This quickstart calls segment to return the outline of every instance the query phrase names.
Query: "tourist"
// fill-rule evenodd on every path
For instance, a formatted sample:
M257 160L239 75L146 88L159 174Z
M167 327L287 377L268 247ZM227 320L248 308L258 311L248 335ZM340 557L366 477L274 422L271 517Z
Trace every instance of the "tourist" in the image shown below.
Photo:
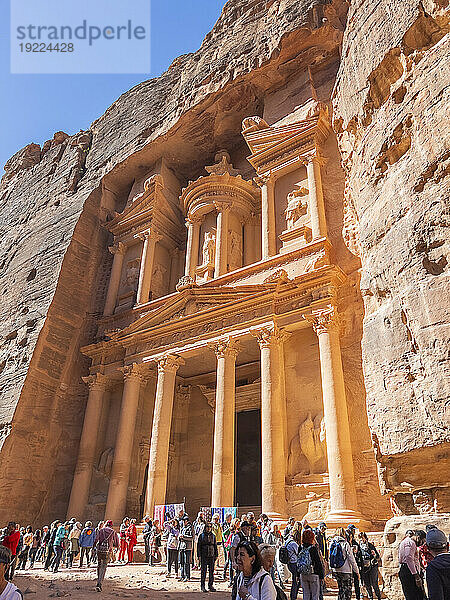
M295 519L293 517L289 517L286 527L283 532L283 537L286 542L288 540L293 529L295 523Z
M273 521L264 513L259 516L258 525L263 544L264 543L269 543L267 539L272 531L272 527Z
M152 528L152 521L149 515L145 515L143 519L145 523L142 534L143 534L144 543L145 551L145 559L146 563L150 563L150 536Z
M227 571L229 567L229 552L231 545L231 539L230 539L232 519L232 514L228 512L225 516L225 519L222 525L223 540L224 560L223 575L223 579L226 580L227 576Z
M201 591L206 592L207 591L205 587L207 569L209 574L208 581L208 587L209 591L215 591L214 585L214 568L218 553L216 538L212 532L211 523L205 523L204 530L199 536L197 546L197 554L200 565L201 573Z
M41 541L36 554L35 558L35 562L43 562L46 555L46 551L48 542L48 536L50 529L48 526L44 526L42 529Z
M151 566L155 563L161 563L161 554L160 550L161 544L161 533L160 524L158 520L154 520L153 523L149 540L150 546L150 560L149 565Z
M263 567L261 555L255 543L251 541L243 541L236 547L236 565L239 572L233 592L232 598L239 600L276 600L277 596L277 592L273 580Z
M292 582L290 594L290 600L296 600L300 584L299 574L297 568L297 562L299 547L301 543L301 526L296 528L296 523L292 529L290 534L285 544L288 556L287 566L292 576Z
M352 583L353 579L352 574L359 576L359 571L352 548L346 539L346 534L343 528L338 528L335 536L332 541L330 548L330 565L334 577L337 581L338 585L338 600L350 600L352 595Z
M266 543L263 543L258 546L261 555L262 565L265 571L267 571L271 576L275 586L277 594L277 598L281 600L288 600L284 592L284 585L276 564L276 551L275 547L270 545ZM275 582L275 573L277 572L280 582L279 588Z
M99 530L96 538L94 547L96 548L97 562L97 581L96 590L100 592L102 590L102 586L110 556L114 549L119 547L119 538L118 536L112 527L113 523L111 520L108 520L103 527Z
M370 600L374 600L373 599L375 593L377 600L381 600L381 594L378 583L379 575L380 556L375 546L369 541L367 535L363 532L359 532L359 544L361 551L363 564L361 570L362 580L366 588Z
M167 550L166 554L167 562L167 577L171 577L171 572L172 566L174 566L176 577L178 574L178 540L180 532L180 527L179 523L177 519L173 519L165 523L164 524L164 529L166 533L167 539Z
M129 526L126 532L127 546L127 554L128 562L130 565L133 561L134 556L134 547L137 542L137 538L136 519L131 519Z
M407 530L404 539L400 542L398 550L399 566L399 576L405 600L423 600L425 596L424 593L423 581L420 572L420 566L418 554L418 548L420 535L417 531L411 530Z
M51 569L54 573L58 572L61 560L63 555L65 539L67 538L67 531L69 527L69 521L64 524L60 524L56 532L53 544L54 558L52 562Z
M205 524L205 520L204 515L201 510L198 514L197 519L193 522L194 542L194 548L197 548L198 540L201 533L203 532ZM196 552L193 552L193 559L194 569L197 569L199 566L198 560L198 556Z
M229 587L233 586L234 568L235 570L234 558L235 550L240 541L244 541L245 537L240 530L240 521L237 517L231 520L230 533L226 541L227 553L227 566L229 573Z
M187 514L184 514L180 523L180 532L178 542L179 561L181 573L181 581L185 582L190 580L190 574L191 558L193 543L193 532L192 525Z
M16 570L19 559L21 552L22 554L23 544L23 540L25 532L25 528L19 526L21 525L17 524L17 528L19 532L19 540L16 551L16 557L13 563Z
M99 533L104 526L105 525L104 521L100 521L97 526L95 530L95 536L94 545L92 549L91 556L91 562L95 564L97 563L97 546L95 545L95 541L98 537Z
M319 548L324 559L328 562L328 548L326 536L326 532L327 526L325 522L320 522L317 527L314 531L316 539L317 544Z
M79 540L82 530L82 525L80 522L76 522L72 528L70 532L68 537L67 560L67 564L68 568L72 568L74 558L79 554L80 550L79 544Z
M312 529L304 526L302 536L302 545L298 555L297 564L297 569L300 576L300 581L303 592L303 600L319 600L321 587L321 583L325 575L319 549L316 543L315 535Z
M127 531L130 524L130 521L128 517L125 517L122 522L119 529L120 545L118 560L120 562L125 562L125 556L127 553L128 548L127 537Z
M222 569L224 565L224 553L223 532L222 527L220 521L220 515L217 513L215 513L212 518L212 531L216 538L217 545L218 549L218 553L217 566Z
M29 552L33 542L33 530L31 526L28 526L25 531L23 535L23 543L21 552L18 555L18 560L17 569L25 570L27 561L28 560Z
M38 528L33 535L31 546L29 551L30 565L31 570L34 566L35 560L41 546L42 542L42 536L41 532Z
M425 534L423 541L419 542L418 555L419 553L419 562L423 573L425 571L429 563L433 560L434 556L431 551L430 551L426 542L426 533L422 532ZM426 532L430 531L432 529L436 529L436 526L432 524L428 524L426 527Z
M1 542L2 545L9 549L11 553L11 557L8 563L8 566L5 573L5 577L8 581L12 581L14 576L17 552L17 550L20 538L20 532L17 527L16 523L11 521L7 525L5 533Z
M83 566L83 561L86 556L86 561L87 567L90 567L91 553L95 540L95 531L93 527L93 523L91 521L87 521L84 528L81 533L79 538L80 554L80 568L84 567Z
M352 549L358 569L358 573L352 573L352 577L355 591L356 600L361 600L360 580L362 568L363 568L362 553L356 538L356 528L354 524L350 524L346 530L346 538Z
M440 530L436 528L426 532L426 543L433 557L427 566L426 571L426 576L429 600L448 600L450 597L450 561L449 544L445 534Z
M54 552L54 542L58 528L61 522L57 520L52 523L52 524L50 529L44 541L47 546L47 551L45 563L44 568L45 571L50 569L50 565L52 564Z
M6 574L9 568L12 558L11 550L7 546L0 545L0 600L23 600L23 596L19 589L6 578Z

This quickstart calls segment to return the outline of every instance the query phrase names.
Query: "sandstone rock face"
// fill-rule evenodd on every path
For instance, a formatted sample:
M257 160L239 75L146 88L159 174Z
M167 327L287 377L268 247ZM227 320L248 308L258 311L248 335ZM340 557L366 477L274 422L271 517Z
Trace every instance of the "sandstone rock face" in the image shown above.
M448 342L449 338L448 267L448 226L449 112L448 14L444 7L448 2L385 1L352 2L344 37L341 63L334 95L334 123L347 176L344 224L347 242L357 250L362 260L361 289L364 298L363 363L369 421L384 491L393 494L393 508L398 515L450 510L448 484L450 435Z
M138 179L157 157L161 143L181 174L198 173L214 152L239 134L242 117L262 112L263 95L286 84L300 66L320 58L337 56L346 11L342 1L301 0L261 1L229 0L213 31L206 37L199 52L179 57L161 77L142 83L118 99L90 129L71 137L59 132L41 147L32 143L8 160L0 187L1 208L0 269L2 300L0 311L0 491L0 520L10 518L8 498L26 498L28 503L16 509L15 519L44 521L65 514L74 469L87 392L81 380L88 367L78 348L95 340L95 319L103 310L107 280L111 268L107 232L99 225L114 209L122 210L134 176ZM126 178L121 177L126 166Z

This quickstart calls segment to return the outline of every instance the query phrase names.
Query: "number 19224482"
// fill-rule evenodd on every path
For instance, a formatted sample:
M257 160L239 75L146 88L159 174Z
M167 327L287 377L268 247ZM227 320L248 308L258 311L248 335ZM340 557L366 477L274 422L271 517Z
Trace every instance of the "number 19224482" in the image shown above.
M35 43L20 43L19 46L21 52L34 52L62 52L60 53L74 52L74 43L60 43L52 44L33 42Z

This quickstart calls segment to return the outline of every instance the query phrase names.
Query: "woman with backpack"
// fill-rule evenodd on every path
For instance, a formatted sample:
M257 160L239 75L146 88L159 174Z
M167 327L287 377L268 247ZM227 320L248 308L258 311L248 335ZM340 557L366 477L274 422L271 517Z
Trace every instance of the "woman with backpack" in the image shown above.
M380 556L375 546L369 541L367 535L363 532L359 532L359 545L361 550L363 563L362 570L362 578L370 600L373 600L374 592L377 599L378 600L382 599L378 583L379 573Z
M255 543L251 541L241 541L236 548L235 557L236 568L239 572L232 595L232 600L277 600L277 592L271 577L262 566L262 562L261 555Z
M352 548L346 539L345 531L343 528L339 528L331 544L329 553L330 561L330 567L334 577L337 581L338 585L338 600L351 600L352 594L352 584L353 580L352 573L359 575L359 571Z
M298 555L297 564L297 569L300 575L300 579L303 592L303 600L319 600L322 581L324 578L324 572L323 565L316 542L315 535L312 529L304 529L302 536L302 545Z

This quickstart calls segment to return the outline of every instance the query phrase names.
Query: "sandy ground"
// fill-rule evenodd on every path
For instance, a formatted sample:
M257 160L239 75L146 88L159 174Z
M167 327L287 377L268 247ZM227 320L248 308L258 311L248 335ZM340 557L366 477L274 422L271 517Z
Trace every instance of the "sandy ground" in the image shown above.
M194 571L190 582L184 583L178 582L174 575L168 579L162 566L149 567L141 564L108 566L102 593L95 592L96 576L96 568L83 568L63 569L56 574L44 571L40 565L32 570L18 571L14 579L14 584L23 592L25 600L45 600L51 598L64 597L80 600L95 598L113 599L124 598L167 600L197 600L211 596L216 600L229 600L231 596L227 583L220 578L214 583L218 592L205 594L200 591L199 571Z

